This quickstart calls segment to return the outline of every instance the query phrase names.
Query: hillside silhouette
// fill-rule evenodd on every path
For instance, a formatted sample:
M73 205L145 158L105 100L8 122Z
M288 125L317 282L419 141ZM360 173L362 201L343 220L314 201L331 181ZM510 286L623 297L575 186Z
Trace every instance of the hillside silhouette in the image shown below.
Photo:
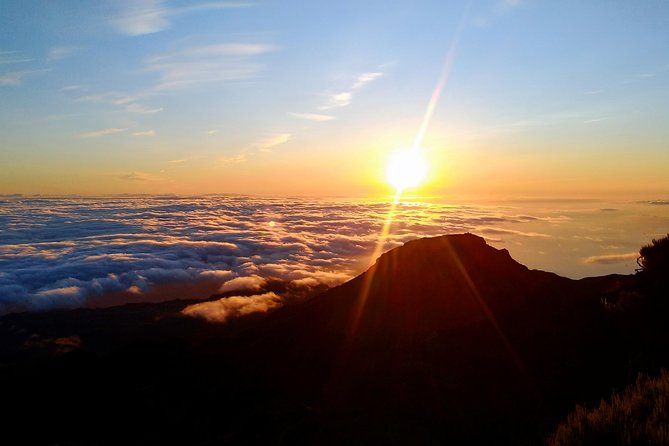
M5 421L7 439L17 435L21 444L423 444L542 444L577 403L592 408L600 399L636 380L638 372L656 373L667 365L667 316L651 291L655 285L639 275L617 275L574 280L527 268L473 234L461 234L415 240L382 255L365 273L302 303L285 306L267 315L252 315L216 325L180 313L191 301L139 304L96 310L86 309L36 314L15 314L0 318L0 379L11 384L3 398L11 410Z

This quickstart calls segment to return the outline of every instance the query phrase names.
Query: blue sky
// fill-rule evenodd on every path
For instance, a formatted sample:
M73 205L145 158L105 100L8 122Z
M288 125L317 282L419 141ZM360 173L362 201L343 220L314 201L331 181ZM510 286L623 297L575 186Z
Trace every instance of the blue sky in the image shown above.
M450 48L454 51L453 63L423 144L433 172L429 193L489 193L561 195L615 193L630 189L639 194L663 194L669 191L665 170L669 167L669 26L669 1L539 1L525 0L458 1L281 1L255 2L103 1L2 1L0 18L0 193L179 193L336 194L361 195L384 192L382 166L390 151L412 144Z

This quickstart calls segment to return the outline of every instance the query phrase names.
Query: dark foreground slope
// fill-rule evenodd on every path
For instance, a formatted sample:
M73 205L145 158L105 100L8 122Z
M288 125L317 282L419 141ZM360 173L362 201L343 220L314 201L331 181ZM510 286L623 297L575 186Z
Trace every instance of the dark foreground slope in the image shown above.
M266 317L250 317L213 325L179 315L186 303L177 302L42 314L6 316L0 320L0 334L3 338L0 378L4 385L3 404L8 411L1 435L18 438L19 444L539 444L576 403L593 404L615 388L633 380L639 368L664 366L665 354L644 345L635 328L644 322L638 311L629 317L614 308L621 293L632 294L634 277L612 276L575 281L544 272L531 270L513 260L506 250L496 250L472 234L416 240L383 255L366 273L305 303L282 308Z

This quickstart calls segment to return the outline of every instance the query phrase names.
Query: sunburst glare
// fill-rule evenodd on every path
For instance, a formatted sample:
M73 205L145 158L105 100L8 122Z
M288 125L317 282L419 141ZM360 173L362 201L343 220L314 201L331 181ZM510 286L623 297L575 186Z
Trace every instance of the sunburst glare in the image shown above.
M421 153L417 150L407 150L403 151L399 151L391 155L386 172L387 181L395 188L398 195L404 190L408 188L414 188L420 185L426 178L428 171L428 165Z

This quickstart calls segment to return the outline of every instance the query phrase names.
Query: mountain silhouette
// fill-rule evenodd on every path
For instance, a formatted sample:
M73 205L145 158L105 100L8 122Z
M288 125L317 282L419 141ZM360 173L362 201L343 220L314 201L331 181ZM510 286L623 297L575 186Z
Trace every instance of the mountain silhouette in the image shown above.
M622 279L618 276L576 281L545 272L531 270L512 259L507 250L497 250L475 235L465 234L415 240L382 255L368 271L345 284L328 291L300 307L274 315L267 325L273 325L263 337L253 339L254 350L268 352L262 355L248 354L261 360L253 366L261 369L271 363L272 374L281 382L291 382L292 391L301 390L304 397L322 395L313 403L354 424L356 418L372 413L374 422L364 428L370 442L388 442L406 434L406 442L413 442L412 432L430 432L429 442L474 440L515 443L518 439L516 430L528 431L549 421L566 395L586 394L599 386L591 386L617 359L604 345L613 338L599 294ZM420 415L420 423L398 430L405 423L407 412ZM398 427L390 436L385 433L388 425Z
M193 301L127 305L122 307L11 315L0 318L0 378L13 384L5 397L7 407L16 408L6 419L10 432L21 433L24 444L389 444L539 444L575 404L592 404L635 377L637 364L660 364L653 355L640 354L640 341L633 336L633 320L612 310L609 301L633 288L634 277L613 275L572 281L549 272L531 270L512 259L508 252L491 247L479 236L464 234L413 240L382 255L366 272L305 302L286 306L267 315L252 315L217 325L184 316L180 311ZM45 427L38 431L27 428L34 422Z

